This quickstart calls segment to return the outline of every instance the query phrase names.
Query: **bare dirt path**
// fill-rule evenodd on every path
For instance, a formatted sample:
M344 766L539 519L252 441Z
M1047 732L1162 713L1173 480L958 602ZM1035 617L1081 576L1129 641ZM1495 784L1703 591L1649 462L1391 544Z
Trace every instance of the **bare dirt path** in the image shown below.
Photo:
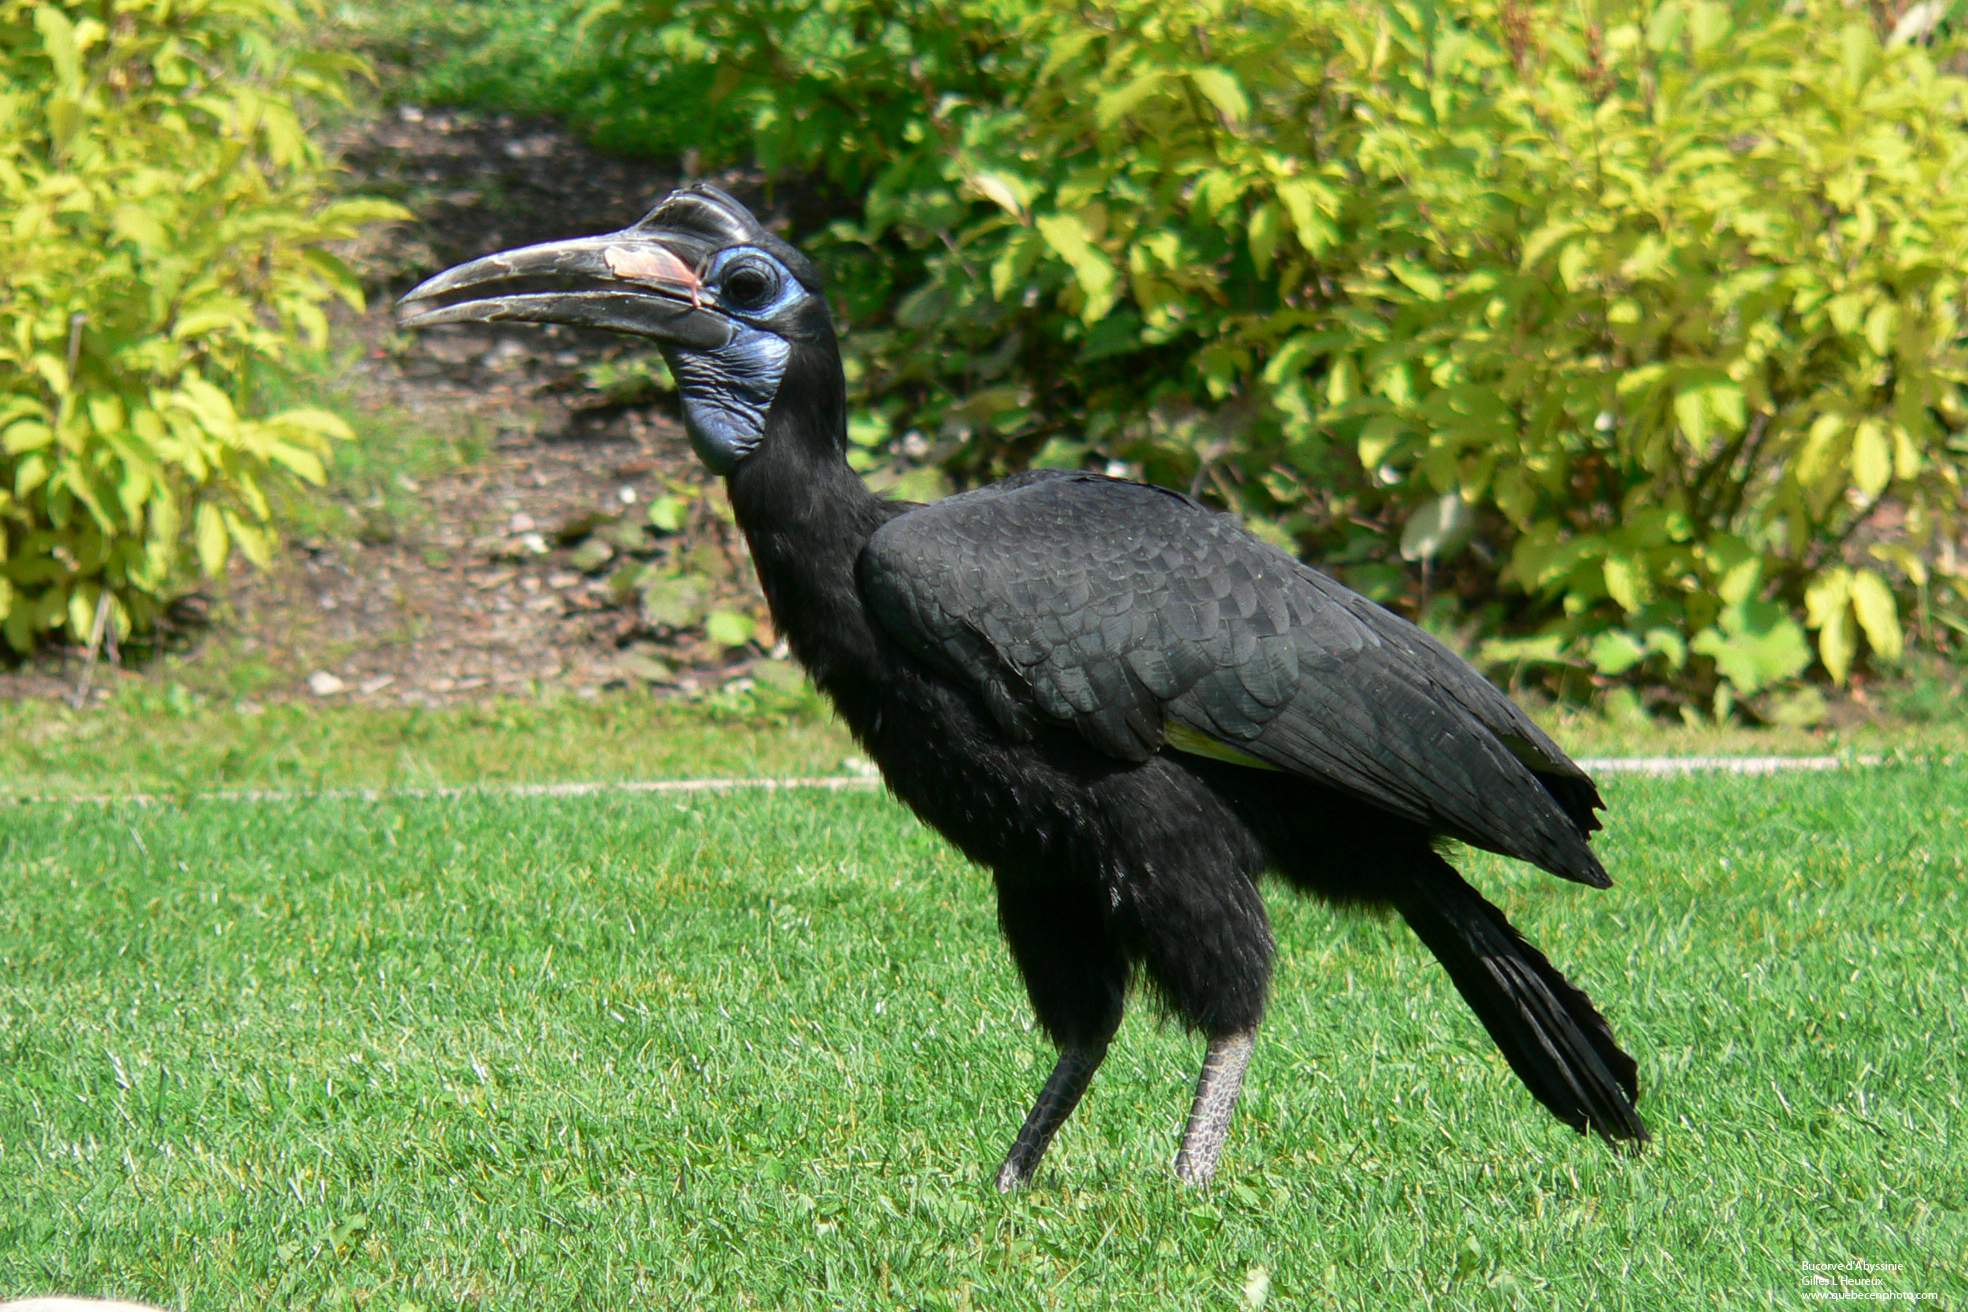
M315 398L349 415L363 438L325 504L302 507L277 568L261 575L242 564L179 610L161 658L92 670L95 699L133 682L172 681L206 693L430 704L558 685L586 694L620 684L701 689L752 673L781 677L741 544L722 512L721 492L691 459L669 398L646 381L654 356L616 335L555 328L457 326L411 335L393 327L393 299L427 274L487 251L630 224L678 180L649 164L596 154L551 123L402 108L336 130L350 191L391 196L415 211L415 220L376 231L348 253L371 293L367 314L343 316ZM81 680L81 652L58 652L0 674L0 697L72 695ZM705 635L705 619L721 609L720 642ZM745 178L718 179L743 191Z

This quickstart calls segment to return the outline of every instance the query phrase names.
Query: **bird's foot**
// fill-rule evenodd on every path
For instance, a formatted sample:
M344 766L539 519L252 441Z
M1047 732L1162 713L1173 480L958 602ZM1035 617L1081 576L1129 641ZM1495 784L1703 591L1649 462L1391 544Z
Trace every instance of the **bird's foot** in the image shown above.
M996 1177L996 1188L1001 1193L1010 1193L1029 1185L1036 1169L1036 1162L1029 1163L1021 1161L1019 1153L1015 1150L1001 1165Z

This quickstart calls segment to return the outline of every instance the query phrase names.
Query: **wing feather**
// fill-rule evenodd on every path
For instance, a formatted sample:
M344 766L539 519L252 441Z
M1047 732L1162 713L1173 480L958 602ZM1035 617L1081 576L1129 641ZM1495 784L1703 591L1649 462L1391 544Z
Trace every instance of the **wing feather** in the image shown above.
M1423 632L1176 492L1089 475L1050 471L1015 479L900 515L874 534L859 563L862 593L879 622L911 653L977 688L1009 734L1029 734L1034 717L1074 728L1101 752L1139 761L1163 748L1169 725L1217 744L1226 755L1305 775L1417 823L1593 884L1606 878L1585 842L1601 802L1588 777L1501 692Z

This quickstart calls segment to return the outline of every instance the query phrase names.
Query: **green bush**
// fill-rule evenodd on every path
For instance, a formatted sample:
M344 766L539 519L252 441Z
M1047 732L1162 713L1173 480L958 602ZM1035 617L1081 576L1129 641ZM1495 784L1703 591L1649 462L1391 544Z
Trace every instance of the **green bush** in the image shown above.
M311 408L257 414L253 385L301 343L319 343L326 333L325 300L362 303L357 280L321 243L352 236L361 224L397 212L378 203L329 199L324 158L296 113L304 97L338 97L353 60L299 52L295 12L281 0L0 0L0 635L22 652L53 632L87 642L105 625L123 636L146 627L192 566L216 575L236 547L259 564L268 560L272 499L289 480L321 481L324 444L349 432L340 418Z
M967 481L1028 463L1130 462L1156 479L1207 488L1384 599L1440 584L1432 618L1475 625L1491 655L1657 690L1720 710L1818 667L1841 682L1860 658L1896 659L1910 616L1937 646L1968 630L1968 581L1954 555L1968 427L1968 89L1951 29L1822 0L1776 5L1654 0L1615 9L1537 0L1106 0L976 0L949 6L846 0L600 0L590 27L664 99L683 87L751 130L691 143L832 186L850 216L828 231L871 415L855 427L869 460L907 448Z
M700 95L653 95L645 74L646 58L620 59L582 39L583 0L466 0L338 0L332 9L334 39L359 45L376 68L384 98L428 106L474 106L520 115L554 115L587 134L602 148L625 154L678 150L700 136L741 141L749 130L745 119L722 116Z

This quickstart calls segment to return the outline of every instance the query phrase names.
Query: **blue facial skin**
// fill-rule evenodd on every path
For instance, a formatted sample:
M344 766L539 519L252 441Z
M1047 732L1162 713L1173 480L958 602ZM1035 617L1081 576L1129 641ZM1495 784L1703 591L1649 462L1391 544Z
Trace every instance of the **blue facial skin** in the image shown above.
M682 395L688 436L702 463L717 475L728 475L764 438L764 421L778 390L791 348L784 338L761 326L805 295L804 288L769 255L752 247L737 247L719 253L703 282L715 293L711 305L730 322L731 334L725 345L709 350L666 349L665 353ZM750 281L726 277L743 265ZM754 293L742 303L734 293L742 289Z
M716 474L727 475L762 441L764 420L779 387L790 347L783 338L742 323L735 323L731 341L714 351L699 353L676 352L669 362L682 394L687 433L701 461Z

